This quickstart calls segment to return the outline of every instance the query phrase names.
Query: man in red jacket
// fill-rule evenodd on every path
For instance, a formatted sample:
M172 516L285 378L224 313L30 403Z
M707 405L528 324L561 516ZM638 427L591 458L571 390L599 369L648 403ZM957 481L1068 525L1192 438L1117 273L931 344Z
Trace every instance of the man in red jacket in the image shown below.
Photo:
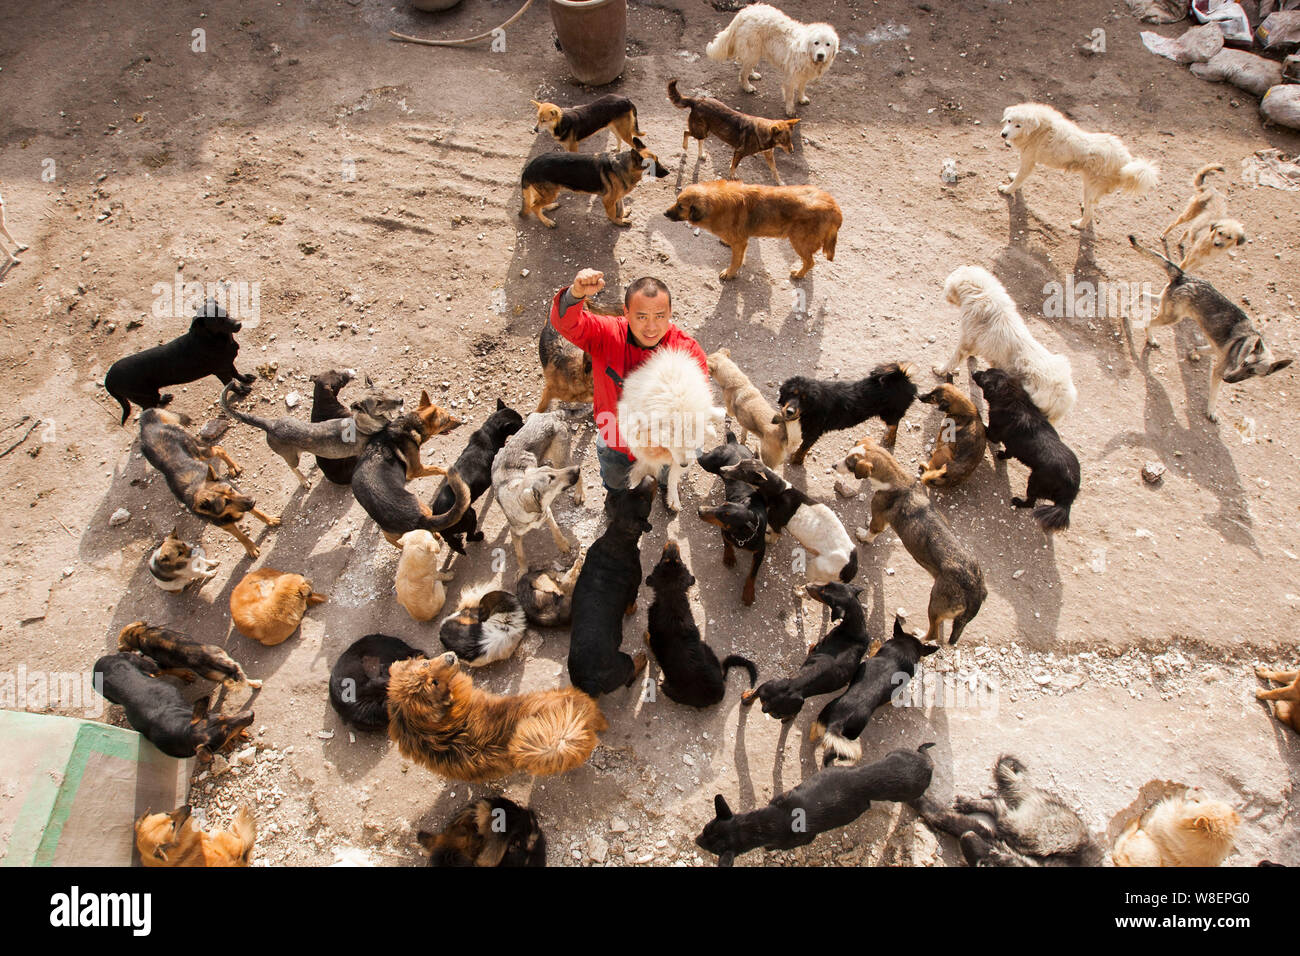
M591 355L594 381L594 414L597 427L597 450L602 482L608 490L627 488L633 459L625 444L617 423L617 405L622 393L624 377L662 346L686 350L694 355L708 378L707 356L695 340L672 323L671 297L667 286L657 278L645 277L632 282L625 291L624 317L597 315L586 309L582 300L601 291L605 285L602 271L582 269L569 287L555 294L549 320L563 337Z

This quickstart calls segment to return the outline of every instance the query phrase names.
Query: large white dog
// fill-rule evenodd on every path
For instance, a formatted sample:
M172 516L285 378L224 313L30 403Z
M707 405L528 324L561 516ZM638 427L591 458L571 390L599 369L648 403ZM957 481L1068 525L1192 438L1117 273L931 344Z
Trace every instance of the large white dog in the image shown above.
M1014 377L1025 389L1036 406L1055 424L1067 414L1077 399L1069 361L1065 356L1050 353L1033 337L1010 296L996 277L979 266L962 266L947 276L944 287L945 300L961 308L960 342L948 366L933 369L942 378L956 371L968 356L977 356Z
M1001 138L1020 152L1020 166L1011 182L998 187L1003 194L1011 194L1019 189L1038 164L1082 174L1083 180L1082 217L1070 223L1075 229L1088 229L1092 225L1094 209L1100 198L1119 189L1140 194L1154 187L1158 181L1158 168L1148 160L1134 159L1118 137L1107 133L1092 133L1082 129L1051 107L1035 103L1023 103L1005 108Z
M808 104L805 88L808 83L819 78L829 69L838 51L839 41L834 28L825 23L805 24L791 18L774 6L758 3L741 9L728 26L706 46L708 58L721 61L733 60L739 63L741 89L750 94L757 91L750 81L762 78L755 70L761 59L766 59L782 71L782 89L787 117L795 116L795 103Z
M662 348L627 375L618 408L619 427L629 450L636 459L630 474L629 487L636 487L644 477L655 474L668 465L667 504L672 511L680 510L679 483L681 474L709 439L718 437L718 428L725 419L725 408L714 406L708 378L694 356L685 350Z

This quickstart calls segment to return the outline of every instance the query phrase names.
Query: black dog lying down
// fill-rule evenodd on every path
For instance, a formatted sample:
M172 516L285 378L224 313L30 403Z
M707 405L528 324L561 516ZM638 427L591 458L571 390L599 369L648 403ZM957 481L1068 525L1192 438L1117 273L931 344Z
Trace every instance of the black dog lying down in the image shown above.
M732 666L741 666L749 672L751 689L757 679L757 670L753 662L739 655L730 655L720 663L714 651L702 641L689 605L688 591L697 581L683 562L677 543L671 540L665 544L661 558L645 582L656 594L648 612L648 628L645 638L664 673L661 689L665 695L675 702L699 708L712 706L724 699L726 674Z
M232 335L241 329L242 323L233 321L215 300L209 299L195 314L187 332L169 342L117 360L109 369L104 380L105 389L123 408L121 424L125 424L130 415L132 402L143 408L164 407L172 401L172 394L159 394L162 387L193 382L210 375L215 376L225 385L237 380L241 383L240 392L245 395L256 376L239 374L233 364L240 347Z
M427 655L398 638L380 634L369 634L353 643L340 657L332 669L329 682L329 697L332 706L344 721L362 731L386 731L388 727L387 692L390 666L393 662Z
M742 591L742 601L747 606L754 604L756 577L766 553L767 509L763 493L744 481L724 478L725 503L714 507L701 506L698 510L699 518L720 529L724 542L723 564L730 568L736 562L734 548L750 551L754 557ZM700 456L697 463L706 471L721 476L721 469L755 456L751 450L738 442L734 433L728 430L725 443Z
M823 585L807 585L806 590L809 595L830 607L832 620L841 622L810 650L799 671L792 677L766 681L755 690L742 694L742 703L751 705L756 698L761 701L763 712L779 720L788 721L797 716L806 698L836 691L849 683L869 645L864 612L857 599L863 588L835 582Z
M883 645L877 653L861 662L848 689L824 707L811 728L810 740L824 740L825 750L823 762L826 767L839 760L855 762L861 758L860 737L875 710L891 700L896 691L907 686L914 674L920 658L939 651L938 645L928 645L904 631L900 620L896 618L892 638Z
M179 758L197 756L202 763L210 763L214 754L227 747L254 719L254 712L250 709L231 716L208 716L209 700L205 696L190 706L175 686L158 678L161 670L154 661L135 652L124 652L102 657L94 663L93 672L106 699L123 707L129 724L165 754Z
M910 802L919 799L930 785L934 765L926 752L934 743L923 744L915 751L897 749L875 763L853 767L831 767L821 770L791 791L777 796L764 808L734 816L721 793L715 797L715 817L694 841L703 849L718 856L718 866L731 866L736 856L757 848L788 849L811 844L818 834L847 825L868 810L872 801Z

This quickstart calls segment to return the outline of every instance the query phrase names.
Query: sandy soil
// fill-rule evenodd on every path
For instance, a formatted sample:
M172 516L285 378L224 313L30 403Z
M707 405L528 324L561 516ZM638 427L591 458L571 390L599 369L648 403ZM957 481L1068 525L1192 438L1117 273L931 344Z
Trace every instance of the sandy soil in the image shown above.
M195 786L193 802L222 824L241 801L256 803L261 863L420 862L413 836L488 788L448 784L400 759L382 736L349 735L328 705L325 679L336 656L359 635L382 630L434 651L436 626L413 623L392 595L396 556L348 493L313 472L306 493L253 429L235 427L222 443L248 469L242 483L284 526L257 533L260 561L180 510L99 384L112 361L176 335L185 322L153 316L155 282L260 282L261 321L241 333L240 371L266 370L254 409L282 415L290 391L310 402L310 375L334 364L358 367L413 400L424 387L478 426L500 396L526 413L541 390L535 343L550 295L583 265L604 269L612 289L650 271L672 284L677 320L711 350L723 345L769 396L787 374L856 377L880 362L907 358L926 370L951 354L958 316L941 298L942 279L957 264L985 264L1005 282L1041 342L1070 356L1080 399L1061 431L1082 462L1084 482L1069 532L1050 542L1008 499L1024 487L1024 467L986 464L964 488L933 495L959 535L977 547L991 596L959 646L932 657L934 676L983 680L985 706L934 706L879 713L863 740L866 759L935 739L936 797L985 789L995 756L1009 750L1073 803L1097 832L1113 832L1146 784L1195 784L1233 802L1246 819L1232 864L1300 863L1294 813L1300 742L1255 701L1254 660L1294 665L1297 610L1295 370L1223 390L1217 427L1203 418L1208 363L1187 361L1193 330L1161 331L1162 349L1143 355L1117 317L1044 318L1044 284L1069 278L1160 285L1162 277L1124 242L1131 230L1152 241L1185 201L1192 172L1209 160L1228 166L1231 204L1253 241L1206 273L1249 311L1276 352L1296 354L1297 195L1243 184L1240 160L1269 145L1297 153L1300 136L1261 128L1252 98L1145 52L1122 3L786 3L791 15L834 22L844 47L828 77L811 88L795 154L777 159L785 179L830 189L845 210L838 257L792 285L787 243L755 241L738 280L720 284L726 249L661 216L680 186L725 172L724 148L700 165L677 150L684 119L663 93L671 76L758 114L781 115L775 74L744 98L731 66L707 61L702 48L731 15L707 3L631 3L627 73L613 88L634 98L651 145L674 174L632 193L632 228L619 230L579 196L564 198L555 232L516 218L519 169L554 143L531 134L530 98L579 103L540 3L508 33L506 55L390 43L387 30L462 37L504 21L514 2L471 0L447 16L410 14L388 2L179 5L152 0L116 10L111 32L90 3L0 13L0 68L11 95L0 128L0 172L11 231L33 247L2 283L0 447L44 423L0 462L5 558L0 574L0 669L86 670L132 620L170 622L227 648L267 685L256 699L257 751ZM735 675L726 703L700 714L634 688L601 700L612 726L589 765L561 778L501 781L505 793L536 808L551 841L550 863L706 863L691 844L721 791L738 810L761 805L817 768L806 731L825 699L812 700L791 727L739 707ZM795 596L789 544L771 548L754 607L740 604L741 571L724 569L717 534L692 516L719 489L699 470L687 481L681 518L656 508L644 569L671 535L699 578L694 613L715 650L753 656L764 679L789 672L828 622ZM1146 197L1109 196L1092 242L1073 233L1079 179L1040 170L1013 204L995 191L1016 161L996 136L1002 108L1029 99L1052 103L1086 127L1112 131L1163 169L1160 188ZM960 862L902 807L886 804L801 852L748 854L741 864ZM303 572L330 598L285 645L266 649L229 630L229 590L254 565ZM860 549L871 629L882 636L898 607L921 624L930 581L890 533ZM166 595L149 582L147 554L174 524L223 565L201 593ZM478 675L500 693L564 682L565 634L531 632L517 656ZM791 479L833 505L851 530L866 523L866 497L838 499L828 469L854 435L826 437ZM450 595L493 576L492 549L505 548L504 582L517 573L499 508L488 508L485 542L456 564ZM914 468L939 418L917 405L899 436L898 457ZM209 381L177 390L176 407L203 423L219 411ZM599 533L598 512L561 503L559 522L586 545ZM590 427L580 432L590 502L600 501ZM426 461L449 462L469 429L427 444ZM1107 30L1107 53L1091 59L1075 51L1095 26ZM1162 486L1145 486L1138 470L1153 459L1169 468ZM554 557L547 534L528 541L539 563ZM750 181L769 181L757 158L740 166ZM948 156L963 175L954 185L939 179ZM206 29L206 53L190 52L193 29ZM624 645L644 632L644 598Z

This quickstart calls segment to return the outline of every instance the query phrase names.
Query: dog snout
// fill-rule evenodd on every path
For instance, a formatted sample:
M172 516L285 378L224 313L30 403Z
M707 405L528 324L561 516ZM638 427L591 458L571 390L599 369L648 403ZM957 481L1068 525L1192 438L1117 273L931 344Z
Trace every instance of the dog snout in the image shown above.
M451 667L456 665L458 660L457 655L453 652L449 651L441 655L441 660L446 666Z

